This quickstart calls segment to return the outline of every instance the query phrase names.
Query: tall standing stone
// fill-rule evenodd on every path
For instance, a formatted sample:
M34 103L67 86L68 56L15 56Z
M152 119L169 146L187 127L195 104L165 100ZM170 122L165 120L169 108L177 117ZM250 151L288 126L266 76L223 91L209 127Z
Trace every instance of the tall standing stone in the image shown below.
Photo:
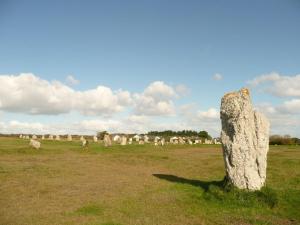
M109 134L105 134L104 137L104 146L107 147L112 145L112 142Z
M267 158L267 154L269 147L269 123L265 116L262 114L253 110L250 97L249 90L245 88L237 92L229 93L222 98L221 105L221 110L220 114L222 123L222 129L221 136L226 173L226 176L229 183L241 189L258 190L265 184L266 176Z
M121 145L126 145L127 143L127 137L123 135L121 138Z

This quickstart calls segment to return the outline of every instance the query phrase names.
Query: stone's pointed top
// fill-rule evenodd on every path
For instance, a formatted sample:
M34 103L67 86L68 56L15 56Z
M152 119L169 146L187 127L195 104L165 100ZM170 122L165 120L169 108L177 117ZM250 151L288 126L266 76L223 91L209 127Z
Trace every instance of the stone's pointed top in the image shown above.
M226 93L223 97L223 99L225 99L238 96L238 95L247 96L249 97L250 96L250 92L248 88L243 88L239 90L240 91Z
M249 96L250 94L250 92L248 88L242 88L239 92L243 95Z

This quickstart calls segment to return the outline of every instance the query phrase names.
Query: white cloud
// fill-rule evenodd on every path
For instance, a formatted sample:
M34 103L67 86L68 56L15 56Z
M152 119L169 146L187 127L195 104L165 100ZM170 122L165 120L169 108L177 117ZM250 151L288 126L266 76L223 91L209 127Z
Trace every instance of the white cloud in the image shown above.
M199 118L204 119L219 119L220 115L220 113L214 108L210 108L206 111L199 111L198 114Z
M175 108L172 99L176 98L180 95L174 90L174 88L168 85L161 81L157 81L152 83L147 87L143 93L139 94L134 94L133 99L134 97L134 105L135 103L134 109L135 113L141 115L150 115L154 116L163 115L174 115L175 113Z
M190 129L199 130L205 130L209 132L211 134L216 137L219 136L221 127L219 112L218 110L214 108L210 108L207 110L199 110L197 109L197 105L193 103L189 104L183 105L180 108L180 112L181 116L185 122L186 126Z
M2 110L14 112L24 112L30 114L56 114L65 113L69 112L72 107L72 101L75 91L67 86L60 83L56 81L50 83L37 77L32 74L20 74L19 76L7 75L0 75L0 109Z
M300 105L299 100L290 100L292 101L287 101L282 104L274 106L270 103L266 103L258 104L255 108L259 111L265 114L270 121L271 125L271 133L274 134L289 134L295 136L300 135L299 131L300 121L300 111L297 112L297 108L300 109Z
M156 100L167 100L178 96L173 87L170 86L165 84L163 81L156 81L152 83L144 90L144 91L143 95L146 96L153 98Z
M68 113L74 110L90 115L106 115L122 111L127 106L131 103L131 97L129 92L120 90L114 91L107 87L99 86L95 89L84 91L77 91L57 81L50 82L42 79L32 74L20 74L19 76L9 75L0 75L0 109L5 111L14 112L20 112L30 114L57 114Z
M284 76L274 72L272 72L272 73L259 76L248 82L252 87L261 86L263 86L263 90L266 92L276 96L283 97L300 97L300 74L293 76Z
M286 101L281 105L277 107L277 110L283 113L294 114L299 114L300 116L300 99L291 99L293 100Z
M223 79L223 76L221 74L217 73L213 75L213 79L217 81L219 81Z
M79 80L75 79L72 75L68 75L66 78L66 83L72 86L75 85L79 84L81 82Z
M115 113L121 112L127 109L133 109L135 114L156 116L171 115L175 115L175 108L173 100L179 97L186 88L182 85L177 89L170 86L161 81L156 81L152 83L141 93L136 93L132 95L130 92L122 90L113 90L108 87L102 86L97 86L96 88L81 91L77 91L70 87L58 81L54 81L50 82L40 78L30 73L25 73L18 75L0 75L0 110L11 112L19 112L27 114L33 114L54 115L66 113L73 111L77 111L85 115L93 115L110 116Z
M178 94L178 95L185 96L189 94L190 92L189 88L183 84L180 84L176 86L175 89Z

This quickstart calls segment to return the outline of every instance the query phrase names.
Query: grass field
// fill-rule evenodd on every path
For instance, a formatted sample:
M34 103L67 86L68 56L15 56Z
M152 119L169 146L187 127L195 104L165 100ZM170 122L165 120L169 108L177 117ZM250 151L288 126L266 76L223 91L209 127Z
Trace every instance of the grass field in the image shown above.
M83 150L79 142L49 141L42 141L42 147L39 151L28 147L28 140L12 138L0 138L0 225L60 225L71 224L99 225L182 225L217 224L300 224L300 146L277 146L271 147L268 157L267 186L260 192L242 192L235 190L224 191L221 186L221 182L224 176L224 168L221 147L213 145L184 146L178 145L160 147L148 145L113 146L105 149L102 145L92 143L88 150Z

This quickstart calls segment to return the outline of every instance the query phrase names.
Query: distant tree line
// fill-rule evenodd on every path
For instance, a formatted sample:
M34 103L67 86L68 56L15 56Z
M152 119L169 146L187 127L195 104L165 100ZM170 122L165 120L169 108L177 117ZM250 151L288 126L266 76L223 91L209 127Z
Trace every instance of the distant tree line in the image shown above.
M199 137L205 139L212 139L212 138L208 133L207 131L201 131L199 132L191 130L186 130L178 131L166 130L164 131L152 131L148 132L148 135L155 136L169 137L174 136L194 137Z
M283 135L285 136L277 135L271 135L269 141L270 145L295 145L300 144L300 139L298 138L292 137L289 135Z

